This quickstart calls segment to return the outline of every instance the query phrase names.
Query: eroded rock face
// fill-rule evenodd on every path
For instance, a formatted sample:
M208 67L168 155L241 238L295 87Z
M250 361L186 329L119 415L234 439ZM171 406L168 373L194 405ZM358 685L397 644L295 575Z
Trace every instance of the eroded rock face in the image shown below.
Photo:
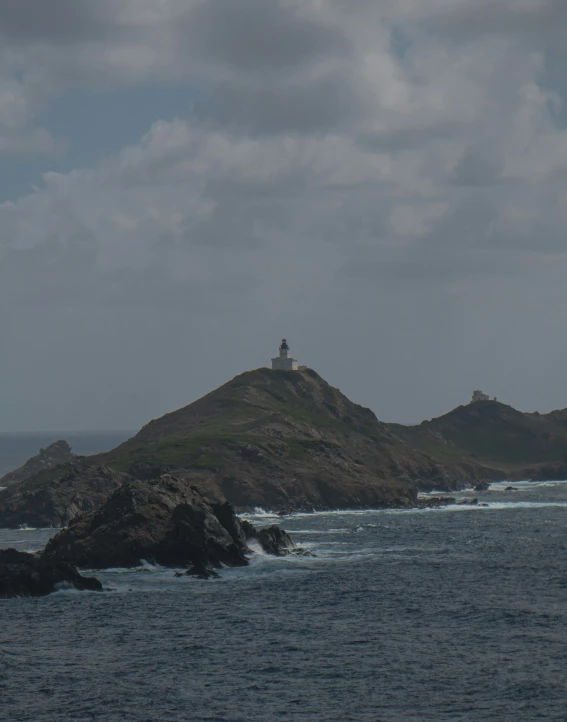
M247 564L247 540L250 535L258 538L260 545L266 543L267 553L278 553L278 544L293 544L287 535L275 526L266 536L250 529L236 517L232 506L227 503L215 503L204 497L197 488L170 475L165 475L156 480L128 482L114 492L102 506L75 519L49 542L44 553L47 559L64 561L80 567L98 568L138 566L143 560L169 566L186 566L205 577L211 569L227 566L242 566Z
M105 467L93 465L84 460L77 460L45 472L0 491L0 527L8 528L23 525L35 527L63 527L76 516L96 508L106 500L111 493L131 478L126 474L115 471Z
M71 564L58 560L49 560L41 556L18 551L14 549L0 549L0 598L8 598L26 596L41 596L49 594L62 588L73 588L81 590L101 591L102 587L98 580L81 576Z

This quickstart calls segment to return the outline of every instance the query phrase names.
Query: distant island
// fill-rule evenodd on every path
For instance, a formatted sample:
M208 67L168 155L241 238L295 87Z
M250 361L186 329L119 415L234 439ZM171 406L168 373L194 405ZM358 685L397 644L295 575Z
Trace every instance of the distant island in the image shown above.
M547 414L523 413L477 392L472 402L435 419L413 426L380 422L370 409L355 404L311 369L297 364L284 340L271 368L259 368L239 375L193 403L147 424L133 437L108 452L85 457L74 456L63 441L1 480L0 485L9 487L0 492L0 526L65 526L74 518L101 505L114 492L126 482L156 479L168 473L194 486L214 502L230 502L241 510L259 507L285 512L314 509L404 507L415 505L419 490L455 490L499 480L567 478L567 410Z

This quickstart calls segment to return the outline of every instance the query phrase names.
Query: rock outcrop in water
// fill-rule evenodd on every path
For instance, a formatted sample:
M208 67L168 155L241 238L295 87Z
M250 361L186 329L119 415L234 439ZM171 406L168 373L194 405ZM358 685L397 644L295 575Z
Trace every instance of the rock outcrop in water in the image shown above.
M115 491L101 507L75 519L49 542L44 553L45 559L65 562L84 568L132 567L140 565L143 561L176 567L189 567L197 574L204 576L215 568L247 565L248 539L254 538L262 545L267 553L281 554L293 548L293 543L287 534L278 528L258 532L249 524L239 521L229 503L213 502L203 496L198 489L170 475L165 475L156 480L128 482Z
M22 525L34 527L62 527L78 515L97 507L105 501L110 494L130 478L127 474L89 463L81 459L45 472L0 491L0 528L15 528Z
M43 596L63 588L71 588L82 590L100 591L102 587L98 580L81 576L71 564L63 561L52 559L47 559L42 555L31 554L11 549L0 549L0 598L9 598L25 596Z
M32 457L24 464L20 467L8 473L0 479L0 487L7 487L24 481L38 474L52 469L63 464L74 461L76 458L67 442L63 440L59 440L40 450L38 454Z

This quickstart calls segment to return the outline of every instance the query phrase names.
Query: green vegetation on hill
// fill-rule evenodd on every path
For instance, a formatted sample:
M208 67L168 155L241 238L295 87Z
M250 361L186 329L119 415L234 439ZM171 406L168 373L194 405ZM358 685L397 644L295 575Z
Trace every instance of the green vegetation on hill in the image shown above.
M567 413L559 411L548 414L523 413L496 401L479 401L465 406L461 406L443 416L424 422L417 426L405 427L390 425L393 430L410 445L437 458L451 458L471 461L510 474L536 471L542 465L557 465L567 460Z
M447 472L426 456L413 450L397 437L368 409L353 403L311 370L283 371L262 368L241 374L192 404L150 422L135 436L112 451L92 458L94 462L137 476L155 476L159 471L170 470L187 475L211 495L229 499L240 505L261 505L291 507L354 505L409 499L416 495L407 480L434 479L446 482Z
M414 502L418 489L455 489L486 480L530 478L567 478L567 410L544 415L522 413L497 401L483 401L456 408L448 414L413 427L380 422L370 410L353 403L311 370L283 371L263 368L243 373L189 405L149 422L133 437L107 453L77 459L54 469L49 469L0 492L0 523L58 523L94 506L126 478L151 479L169 471L213 498L230 501L239 506L289 510L298 509L406 505Z

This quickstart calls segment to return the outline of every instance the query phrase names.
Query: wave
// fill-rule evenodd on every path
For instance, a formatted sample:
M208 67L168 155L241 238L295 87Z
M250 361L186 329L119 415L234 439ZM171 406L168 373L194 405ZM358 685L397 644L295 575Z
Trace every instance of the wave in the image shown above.
M537 481L524 480L520 481L509 481L493 482L487 491L498 491L505 490L507 487L512 486L516 487L520 490L528 490L540 487L552 487L565 485L567 484L567 480L553 480Z
M254 511L245 513L239 514L240 517L244 519L263 518L279 518L279 515L272 511L266 510L260 507L255 507Z

